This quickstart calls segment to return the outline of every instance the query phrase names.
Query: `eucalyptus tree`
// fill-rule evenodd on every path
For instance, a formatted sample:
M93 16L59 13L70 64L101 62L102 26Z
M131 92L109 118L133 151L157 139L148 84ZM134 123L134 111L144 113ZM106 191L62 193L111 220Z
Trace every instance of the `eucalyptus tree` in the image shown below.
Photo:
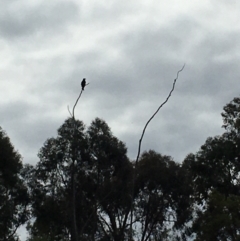
M17 229L22 225L25 224L28 219L30 214L29 209L29 200L28 191L24 181L21 174L22 168L22 163L20 154L16 151L11 143L9 138L4 131L0 127L0 240L7 241L18 240L16 233Z
M103 120L96 118L87 129L81 121L68 118L58 130L58 134L56 138L50 138L44 144L39 153L39 161L34 170L34 175L31 176L31 189L33 204L33 214L35 221L29 226L29 230L32 237L41 237L41 235L47 236L48 240L72 240L73 232L73 226L72 219L73 211L76 218L76 225L77 235L79 240L99 240L104 237L112 238L118 240L119 231L125 233L126 221L119 222L119 218L126 213L126 217L130 210L130 199L127 193L128 187L128 180L131 174L132 166L126 155L127 150L123 142L119 141L112 133L109 127ZM72 206L73 190L73 180L75 184L75 191L74 196L76 205L74 211Z
M184 161L183 166L188 169L192 176L192 182L194 190L194 197L196 201L196 208L195 217L193 223L193 230L197 235L197 240L240 240L240 208L239 204L240 198L240 98L234 98L231 102L226 105L222 114L223 120L223 127L226 131L221 135L207 138L206 142L201 147L199 151L195 154L189 154Z

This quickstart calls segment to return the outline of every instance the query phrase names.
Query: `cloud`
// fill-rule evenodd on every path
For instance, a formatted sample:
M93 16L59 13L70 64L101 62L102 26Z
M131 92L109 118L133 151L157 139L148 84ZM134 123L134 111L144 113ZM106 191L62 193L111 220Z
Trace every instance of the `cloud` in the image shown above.
M7 1L3 3L4 11L1 11L0 18L0 30L1 36L10 40L18 38L29 37L33 37L34 35L49 34L55 34L60 31L62 31L73 21L77 18L79 13L77 5L70 1L59 1L43 2L36 1L34 5L28 1L22 2L24 1Z
M131 158L135 157L136 147L144 124L160 104L164 101L170 90L177 71L186 63L185 69L181 73L172 97L149 126L143 144L143 149L155 148L163 153L167 152L180 162L190 150L196 150L208 136L221 132L221 111L223 106L239 93L236 88L239 78L239 30L235 24L239 18L236 9L238 3L222 1L218 4L214 1L193 3L187 0L156 4L152 1L132 1L125 3L117 1L84 1L80 3L76 1L23 1L4 1L5 9L0 16L0 35L2 59L0 68L1 108L2 123L10 136L28 160L32 158L45 140L55 134L57 129L68 115L67 105L72 108L79 93L81 80L85 77L89 83L76 109L76 115L88 125L97 116L105 119L115 134L127 144Z

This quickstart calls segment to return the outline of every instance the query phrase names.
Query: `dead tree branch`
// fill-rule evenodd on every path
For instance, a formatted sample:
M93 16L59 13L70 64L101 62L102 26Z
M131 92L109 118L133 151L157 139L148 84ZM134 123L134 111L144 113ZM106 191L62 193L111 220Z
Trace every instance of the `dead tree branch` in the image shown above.
M72 112L72 117L75 121L75 115L74 114L75 108L82 94L83 90L82 89L74 105Z
M141 137L139 141L138 152L136 160L136 166L138 162L141 149L141 146L142 140L144 136L146 129L148 125L155 116L163 106L164 105L166 104L169 99L171 95L174 90L176 82L178 78L180 72L183 71L183 70L185 66L185 63L182 68L177 72L177 76L174 80L172 88L168 96L165 101L161 104L155 112L150 118L145 125L143 130L142 133Z
M68 110L69 113L71 117L75 120L75 114L74 116L75 107L76 107L79 100L82 94L83 90L84 89L82 89L73 107L72 114L69 108L69 106L67 106ZM89 85L89 84L88 82L85 86Z
M174 91L176 82L178 78L180 72L182 72L185 66L185 63L182 68L179 70L178 70L176 78L174 80L172 88L168 95L166 99L158 108L150 118L145 125L143 129L141 137L139 141L138 151L137 156L133 173L132 190L131 210L130 225L130 235L132 235L132 231L133 217L133 211L134 203L133 199L134 193L134 187L136 171L137 165L138 163L141 150L141 145L145 132L147 128L147 127L151 121L159 111L168 101L173 91Z
M69 106L67 106L68 110L69 113L71 117L73 117L71 112L70 111Z

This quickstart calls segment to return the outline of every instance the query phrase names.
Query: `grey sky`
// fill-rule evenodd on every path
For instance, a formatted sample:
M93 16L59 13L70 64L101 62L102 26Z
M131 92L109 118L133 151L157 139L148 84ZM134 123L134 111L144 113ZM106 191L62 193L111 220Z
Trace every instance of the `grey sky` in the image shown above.
M104 119L118 138L125 142L131 159L136 158L138 141L145 123L161 103L166 99L178 70L186 63L185 70L181 72L172 97L149 125L142 144L142 150L153 149L160 153L172 156L175 161L181 162L189 152L196 152L208 137L223 133L221 114L224 105L235 97L239 97L240 63L240 2L236 0L220 0L197 1L183 0L153 1L149 0L109 1L105 0L99 1L90 0L76 1L16 0L12 1L0 0L0 22L0 126L6 131L12 142L23 157L23 162L34 164L38 161L37 153L46 139L56 135L56 131L68 116L67 105L72 107L81 89L81 81L84 76L90 84L86 88L77 107L76 116L88 126L96 116Z

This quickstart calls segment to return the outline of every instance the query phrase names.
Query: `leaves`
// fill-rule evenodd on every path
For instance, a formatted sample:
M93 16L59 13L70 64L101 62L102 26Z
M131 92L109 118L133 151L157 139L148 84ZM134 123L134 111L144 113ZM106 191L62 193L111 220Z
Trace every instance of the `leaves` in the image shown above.
M30 214L28 209L29 199L27 187L22 179L21 175L22 165L21 160L21 156L15 150L5 132L0 128L0 237L4 240L17 240L16 229L21 225L25 223L28 219Z
M224 111L222 114L224 122L223 126L227 131L220 136L209 137L199 151L194 155L192 154L188 155L183 164L188 169L193 181L194 197L196 203L195 214L193 221L193 232L196 232L197 240L239 240L240 208L239 204L240 198L239 184L240 184L239 174L240 170L239 148L240 138L239 133L240 129L238 124L240 120L240 98L234 98L231 102L224 107Z
M155 240L185 240L190 236L196 240L240 240L240 178L240 98L235 98L224 107L223 117L225 132L221 135L207 138L206 142L202 145L197 153L187 155L182 164L175 162L170 156L166 156L151 150L143 152L137 165L129 161L125 144L113 135L110 128L104 120L97 118L87 127L80 120L67 119L58 130L57 137L48 138L39 152L39 161L36 166L26 165L22 166L21 157L14 149L5 133L0 129L0 235L12 241L17 240L15 232L19 225L26 223L30 216L30 210L33 218L28 224L29 241L44 240L72 240L73 227L72 216L76 215L76 229L79 240L110 240L119 241L128 240L131 224L134 228L133 233L133 239L142 241ZM131 223L131 208L133 212L133 223ZM72 208L75 201L75 209ZM135 184L133 189L133 179Z

